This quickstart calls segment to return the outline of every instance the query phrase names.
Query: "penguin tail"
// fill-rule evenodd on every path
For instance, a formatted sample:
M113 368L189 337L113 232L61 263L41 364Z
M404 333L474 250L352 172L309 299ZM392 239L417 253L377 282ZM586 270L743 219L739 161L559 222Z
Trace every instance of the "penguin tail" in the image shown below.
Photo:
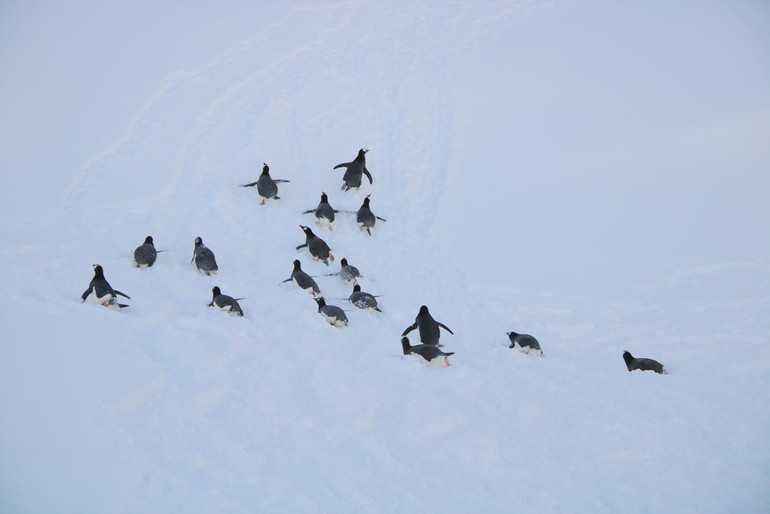
M379 221L387 222L387 220L379 216L376 216L376 219L381 220Z
M129 305L128 304L124 304L118 303L116 304L120 309L129 307Z
M252 187L256 185L257 183L258 182L254 182L250 183L241 185L241 187Z
M366 230L369 236L373 235L371 233L371 232L370 228L367 227Z
M122 292L117 290L113 290L113 292L117 295L123 296L124 297L128 299L131 299L130 296L129 296Z

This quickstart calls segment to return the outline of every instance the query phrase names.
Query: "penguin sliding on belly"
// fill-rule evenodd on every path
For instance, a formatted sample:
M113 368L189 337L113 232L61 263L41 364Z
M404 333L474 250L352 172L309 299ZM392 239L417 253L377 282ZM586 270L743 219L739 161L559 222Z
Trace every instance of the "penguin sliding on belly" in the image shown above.
M315 260L322 260L328 267L329 263L329 260L334 261L334 257L327 243L319 237L315 235L309 227L301 225L298 226L305 232L306 242L303 244L296 247L297 251L306 246Z
M375 296L369 293L362 291L360 285L356 284L348 300L359 309L371 309L381 313L382 311L379 307Z
M443 367L451 366L448 360L449 356L454 355L454 352L444 352L436 346L422 344L414 346L410 346L410 340L406 337L402 337L401 341L403 354L408 355L412 354L418 356L430 366L437 364Z
M624 351L623 358L629 372L636 370L647 371L652 371L659 374L667 374L667 372L662 364L654 359L644 358L635 358L629 351Z
M92 292L97 302L105 307L114 306L121 308L129 307L125 304L117 303L117 295L130 299L130 297L123 292L113 289L107 281L104 275L102 265L94 264L94 275L87 289L81 296L82 302L85 302Z
M325 193L322 192L320 201L317 207L314 209L303 211L303 214L314 214L319 224L323 223L327 223L331 231L336 215L339 211L335 209L329 204L328 197Z
M442 323L438 322L432 318L427 306L423 305L420 309L414 324L411 325L400 335L405 336L415 328L419 328L420 339L423 344L435 346L439 346L440 332L439 328L443 328L451 334L453 334L452 330Z
M362 230L366 230L371 237L371 230L375 225L377 220L385 222L387 220L374 214L371 210L370 205L370 195L367 195L357 213L357 221L361 229Z
M361 278L362 276L359 271L355 266L349 265L346 258L342 258L340 261L341 267L340 271L332 273L327 274L324 276L339 276L343 281L348 282L357 283L358 278Z
M346 169L343 179L342 191L347 191L354 188L360 188L362 181L362 175L365 175L371 184L373 184L372 176L366 167L366 162L365 155L368 151L368 149L360 149L356 157L353 161L336 165L333 169L346 168Z
M260 204L264 205L268 199L281 199L278 195L278 183L289 183L289 180L277 179L272 179L269 173L269 166L264 162L262 172L258 180L254 182L242 185L242 187L252 187L256 185L259 196L261 197Z
M520 334L516 332L509 332L507 334L511 343L509 348L514 348L518 346L518 348L522 353L543 356L543 352L537 339L528 334Z
M343 327L348 325L348 319L343 309L337 306L331 305L327 305L324 298L322 297L316 299L318 306L318 311L326 320L330 325L337 327Z
M314 296L318 295L320 293L320 289L313 278L301 269L301 264L299 260L294 260L293 265L293 270L289 278L285 279L282 283L293 281L302 289L309 292Z
M212 290L212 300L209 304L209 307L218 307L219 309L238 316L243 317L244 314L237 300L242 300L245 298L234 298L230 296L222 294L219 287L215 286Z

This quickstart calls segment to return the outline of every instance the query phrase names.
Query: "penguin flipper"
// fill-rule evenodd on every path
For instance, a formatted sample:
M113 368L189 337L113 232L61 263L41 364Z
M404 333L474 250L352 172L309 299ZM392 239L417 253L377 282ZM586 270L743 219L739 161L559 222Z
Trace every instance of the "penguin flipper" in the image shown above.
M371 184L373 184L373 180L371 175L369 171L365 166L363 169L363 172L366 176L370 183Z
M417 328L417 322L414 323L414 324L408 327L405 330L401 335L402 337L407 335L410 332Z
M251 183L241 185L241 187L252 187L257 185L257 183L256 181Z
M113 288L113 292L114 294L122 296L128 299L131 299L130 296L129 296L122 292L118 290L114 290Z
M303 248L308 246L307 243L303 243L305 244L302 244L296 247L296 250L299 250Z
M352 162L347 162L345 163L341 163L333 167L335 168L332 169L336 169L344 167L347 168L351 166L352 164Z
M282 283L286 283L291 281L292 279L293 281L293 277L290 277L286 279L281 282Z
M90 283L88 288L81 296L82 302L86 302L85 301L90 294L92 293L93 289L93 283Z
M128 304L124 304L118 303L116 304L120 309L129 307L129 305Z
M453 331L448 327L442 323L441 322L437 322L438 326L442 327L443 328L451 334L454 335Z
M315 209L312 209L304 211L303 210L302 214L308 214L315 213Z
M387 222L387 220L379 216L376 216L376 219L381 220L379 221Z
M273 181L276 183L290 183L290 180L284 179L274 179Z

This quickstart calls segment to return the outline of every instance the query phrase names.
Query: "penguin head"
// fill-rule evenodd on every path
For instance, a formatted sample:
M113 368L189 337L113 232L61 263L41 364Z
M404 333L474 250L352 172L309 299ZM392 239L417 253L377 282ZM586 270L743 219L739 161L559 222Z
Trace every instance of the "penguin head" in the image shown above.
M102 266L98 264L94 264L93 266L94 272L94 278L104 278L104 274Z
M364 198L362 206L368 208L370 204L370 195L368 195Z
M342 267L346 267L348 264L348 262L346 258L342 258L340 262L341 266Z
M355 284L353 290L355 292L360 292L361 290L361 286L357 284Z
M215 286L212 288L213 298L215 298L220 295L221 295L221 291L219 287L217 286Z
M321 195L321 203L328 203L328 197L326 193L324 192L322 192Z
M623 358L627 366L628 366L632 363L634 359L633 355L629 352L624 350L623 354Z
M368 149L361 148L358 152L357 159L363 160L364 158L365 160L365 155L368 151Z
M510 348L514 348L515 344L514 339L515 341L515 337L518 335L517 333L512 331L513 332L508 332L507 334L511 343L509 347Z
M267 163L263 163L262 174L264 175L269 174L269 167Z
M315 299L316 302L320 311L326 304L325 299L322 297L320 297Z
M154 243L152 236L147 236L145 239L144 244L153 245Z
M194 243L196 248L202 245L203 244L202 239L201 237L196 237Z
M403 353L405 355L409 355L411 352L411 348L409 339L406 337L402 337L401 341Z
M293 267L294 271L301 271L301 264L299 260L297 259L296 258L293 262Z
M299 226L303 231L307 237L314 237L314 234L310 228L306 226L300 225Z
M420 306L419 315L429 315L429 311L427 306L425 305Z

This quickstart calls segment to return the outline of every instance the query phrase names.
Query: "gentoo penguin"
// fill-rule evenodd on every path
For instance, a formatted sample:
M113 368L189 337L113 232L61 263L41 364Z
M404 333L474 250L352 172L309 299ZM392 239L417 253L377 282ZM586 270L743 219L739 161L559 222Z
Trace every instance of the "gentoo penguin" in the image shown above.
M521 334L514 331L507 333L511 344L510 344L509 348L515 348L518 344L518 349L524 353L529 354L531 353L535 355L543 356L543 352L536 338L528 334Z
M217 274L218 267L214 253L207 247L203 243L201 237L196 237L193 256L191 262L194 262L198 271L207 275Z
M328 266L329 264L329 260L334 261L334 257L330 250L330 249L326 242L314 234L310 228L299 224L299 226L305 234L306 238L306 243L303 244L296 247L297 250L306 247L315 260L321 260Z
M209 305L210 308L215 306L222 310L242 317L244 314L238 302L241 298L236 299L230 296L221 294L221 291L219 287L215 286L212 290L212 300Z
M136 267L142 268L143 267L151 267L157 259L157 253L162 252L155 249L152 236L147 236L143 244L137 247L134 252L134 259Z
M372 309L378 312L382 312L379 307L375 296L365 292L361 291L361 285L356 284L349 298L350 302L357 307L361 309Z
M128 295L112 288L105 278L102 266L95 263L94 267L94 275L87 288L81 296L82 302L85 302L89 295L93 292L98 303L104 306L116 306L120 308L128 307L129 305L117 303L117 295L130 299Z
M370 208L370 195L367 195L364 200L363 203L357 212L357 221L361 229L366 231L371 237L371 229L375 226L376 220L386 221L385 219L374 215Z
M313 213L319 223L324 222L328 223L330 229L332 229L332 225L335 220L335 216L339 211L333 208L329 203L327 194L322 191L320 202L316 208L304 211L303 214L308 214Z
M439 361L443 367L447 367L450 365L448 359L449 356L454 355L454 352L444 352L436 346L422 344L414 346L410 346L410 340L406 337L402 337L401 341L402 345L403 354L406 355L414 354L419 356L429 365Z
M317 284L312 277L311 277L301 269L301 264L299 260L294 260L293 265L293 270L289 278L285 279L282 283L291 282L293 279L302 290L309 291L314 297L321 292Z
M451 334L453 334L452 330L444 324L433 319L429 311L427 306L423 305L420 309L414 324L410 325L401 335L405 336L415 328L419 328L420 339L423 344L437 346L439 345L440 333L439 327L443 328Z
M263 204L269 199L279 199L277 183L288 183L291 181L280 179L272 179L269 173L269 166L264 162L262 172L258 180L254 182L242 185L242 187L252 187L256 185L258 193L261 198L260 203Z
M336 327L348 326L348 319L344 311L340 307L332 305L327 305L324 298L322 297L316 299L318 306L318 312L323 315L327 322Z
M347 258L342 258L340 262L341 268L339 272L331 274L329 275L338 275L343 281L356 283L358 278L361 278L361 275L357 267L348 264Z
M366 167L366 162L365 155L368 151L368 149L360 149L356 157L353 161L336 165L333 169L337 169L343 167L346 169L343 179L342 191L347 191L351 189L360 187L362 180L362 174L365 174L371 185L373 182L372 176Z
M666 373L666 371L661 363L655 360L647 358L635 358L629 351L624 351L623 358L629 372L635 370L650 371L654 371L655 373L662 374Z

